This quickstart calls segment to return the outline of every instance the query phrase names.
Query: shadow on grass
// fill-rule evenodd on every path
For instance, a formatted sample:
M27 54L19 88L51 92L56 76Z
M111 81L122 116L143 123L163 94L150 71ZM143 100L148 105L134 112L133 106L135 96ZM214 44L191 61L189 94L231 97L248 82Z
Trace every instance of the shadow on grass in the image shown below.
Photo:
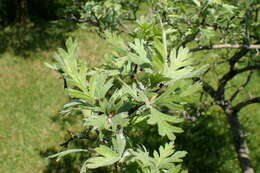
M56 158L52 159L48 159L48 164L44 169L42 172L43 173L74 173L80 172L81 167L82 165L82 161L86 160L88 155L85 154L87 153L75 153L73 154L69 154L63 157L58 161L56 161ZM46 158L51 155L58 153L62 148L59 150L52 148L48 148L48 149L39 153L42 158ZM81 148L86 144L82 144L85 143L81 141L79 142L77 141L72 144L72 147L70 144L70 148Z
M74 156L69 155L63 158L58 162L54 159L50 160L48 160L48 165L43 171L43 173L64 173L79 172L79 167L75 167L77 166L75 163L75 158L72 157ZM41 157L46 158L51 155L58 152L57 150L53 149L48 149L45 151L41 151L40 154Z
M72 31L77 28L74 24L64 21L56 21L58 22L38 23L31 23L20 25L7 26L3 28L0 28L0 54L7 52L14 54L16 56L20 56L25 58L32 57L36 52L48 50L63 46L64 40L66 40L68 34L67 33Z
M85 152L78 152L76 153L72 153L67 155L63 157L58 161L56 161L56 158L50 159L48 159L48 164L41 173L79 173L81 169L83 162L87 160L90 156L90 154ZM87 140L76 140L69 144L69 148L64 148L63 150L79 148L84 148L89 145ZM48 149L39 153L42 158L46 158L51 155L55 154L62 151L52 148L48 148ZM98 168L100 169L90 170L92 171L87 171L87 173L107 173L107 170L104 168Z
M187 121L182 124L182 126L184 133L177 135L176 141L176 150L184 150L188 152L188 154L184 160L184 165L191 173L212 172L220 172L224 173L235 172L239 170L235 152L233 151L231 135L227 124L224 118L217 113L217 115L205 115L198 117L196 121L191 122ZM73 154L70 154L64 157L58 162L54 159L50 159L48 164L43 173L70 173L79 172L82 165L85 160L90 157L89 153L77 153ZM141 123L137 126L143 131L136 133L132 133L131 139L136 139L133 143L140 145L144 144L148 150L157 150L161 144L166 142L167 140L157 135L157 127L151 127L145 123ZM69 148L86 148L86 146L92 148L93 141L85 140L76 140L69 144ZM45 157L61 152L56 149L50 148L45 151L40 151L40 156ZM66 123L55 116L52 120L54 123L58 123L64 132L66 129ZM107 173L108 171L104 169L91 170L91 173ZM71 125L75 125L78 123L71 119L67 119L67 123Z
M221 172L226 173L230 172L233 168L237 169L237 167L231 166L227 167L225 163L233 163L236 158L232 149L232 144L230 140L230 134L227 127L225 127L225 122L209 114L208 116L198 118L196 121L183 123L184 133L177 136L176 145L176 150L184 150L188 152L187 156L184 160L184 165L191 173L212 172ZM46 168L44 169L44 173L70 173L79 172L82 165L85 160L91 156L87 153L76 153L74 154L70 154L64 157L58 162L54 159L50 159ZM149 134L156 134L157 128L148 128L145 124L141 124L143 131L134 138L134 135L132 139L139 139L133 142L137 144L143 144L150 150L158 149L161 144L165 142L164 139L158 140L161 137ZM83 140L76 140L69 144L69 148L85 148L90 146L93 141ZM45 158L59 152L57 149L50 148L45 151L41 151L40 155ZM91 173L105 173L108 171L101 169L91 171ZM56 119L53 119L54 122L59 123L62 129L65 130L64 124Z
M231 135L225 121L218 117L211 115L206 115L198 118L195 122L185 122L183 125L184 133L177 136L176 144L178 149L182 149L187 151L188 153L187 157L184 160L184 164L188 169L190 173L213 172L220 172L225 173L232 172L232 168L237 169L236 164L236 156L233 150L232 146ZM227 166L227 163L232 163L236 165Z
M45 173L79 173L83 163L91 156L91 153L82 152L73 153L69 154L61 158L57 163L56 158L48 159L48 163L42 172ZM145 123L139 125L143 130L138 134L132 136L131 138L135 139L134 144L139 145L144 144L150 150L156 149L160 146L164 139L158 140L161 137L154 135L150 135L151 131L156 135L157 127L151 127ZM57 144L56 146L50 147L48 149L38 152L40 156L45 159L49 156L65 150L72 149L80 148L84 149L89 148L94 148L96 145L94 137L93 139L78 139L74 140L69 143L68 148L60 147L57 150L57 146L66 141L70 138L69 134L64 136L64 140ZM80 117L77 114L67 117L65 121L62 121L58 115L51 117L53 122L59 125L60 130L65 131L68 129L76 130L82 127L75 127L81 123L77 121L75 117ZM106 173L111 172L107 168L103 167L104 168L100 168L92 170L88 170L87 173ZM128 173L134 173L135 171L128 169ZM79 134L78 132L74 134ZM142 136L142 138L139 137ZM135 166L137 165L132 165Z
M91 153L85 152L77 152L75 153L71 153L63 157L58 161L54 158L48 159L48 164L47 165L42 172L43 173L79 173L83 163L89 158ZM93 140L87 139L75 139L69 142L67 147L61 146L59 145L69 140L68 139L71 137L68 132L63 138L65 138L63 140L56 144L56 146L50 147L43 151L40 151L39 154L43 159L47 159L50 156L59 153L59 152L71 149L86 149L86 147L93 148L94 148L95 144L93 144ZM61 131L65 131L69 129L76 133L74 134L79 134L82 132L76 132L81 126L79 128L79 124L82 124L74 117L77 117L82 116L76 113L71 116L68 117L67 116L65 120L61 120L61 116L60 117L58 112L55 116L51 117L51 119L54 123L58 124ZM107 173L107 170L103 168L99 168L99 169L88 171L85 173Z

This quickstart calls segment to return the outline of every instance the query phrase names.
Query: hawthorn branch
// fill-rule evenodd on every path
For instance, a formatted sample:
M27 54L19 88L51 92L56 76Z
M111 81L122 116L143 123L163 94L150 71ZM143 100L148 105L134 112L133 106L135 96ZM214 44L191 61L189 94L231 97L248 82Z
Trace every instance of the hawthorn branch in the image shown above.
M236 73L241 73L251 70L259 70L260 68L260 64L258 65L253 65L249 66L239 69L236 70Z
M239 49L241 50L237 52L230 58L232 59L228 60L230 65L230 69L231 67L233 69L236 63L247 54L249 50L247 49Z
M251 71L249 75L247 77L246 81L238 88L237 89L232 95L229 100L232 102L236 97L247 85L250 81L252 77L253 71Z
M77 135L73 135L75 134L71 135L71 137L63 143L59 145L66 148L68 148L69 143L77 139L90 139L86 137L88 136Z
M240 110L248 105L256 103L260 103L260 97L253 97L255 98L251 98L243 101L239 103L235 106L234 105L234 110L235 112L239 112Z
M183 118L188 121L191 121L192 122L197 120L199 118L191 115L190 114L190 113L186 111L179 111L167 109L164 109L160 111L163 113L172 114L184 115L183 116Z
M217 95L219 95L219 97L223 97L224 95L225 87L228 81L232 79L236 74L238 74L237 70L234 69L235 64L244 56L245 56L248 51L247 49L241 49L241 50L235 53L232 58L228 60L230 65L230 69L229 70L219 81L219 85L217 91Z
M177 47L178 48L182 46L185 47L186 44L194 40L199 33L199 30L196 30L195 32L188 35L186 37Z
M81 134L77 135L72 133L72 132L68 130L67 132L69 133L70 137L69 139L64 142L65 143L60 144L61 147L63 147L67 148L70 142L75 141L73 140L79 139L84 140L82 139L94 140L92 139L87 135L83 134ZM90 131L86 132L89 133L89 132Z
M77 23L87 23L91 25L91 26L95 26L98 27L99 25L98 21L94 21L89 18L79 19L75 16L72 14L70 18L70 20L71 20Z
M260 45L253 44L249 45L243 44L217 44L215 45L208 45L202 46L195 48L189 50L192 52L194 52L202 50L217 49L228 48L232 48L247 49L260 49Z
M198 77L193 78L194 81L201 81L202 83L203 90L209 94L212 98L215 98L216 96L216 92L214 88L209 84L200 78Z
M239 159L240 166L242 170L241 172L246 173L254 173L254 170L251 163L250 154L248 146L246 140L245 133L243 132L241 123L238 116L236 112L234 112L230 114L225 114L227 115L227 119L230 126L233 137L234 144L237 155L238 161Z
M232 78L238 74L248 71L252 70L256 70L260 69L260 65L253 65L251 66L247 66L243 68L239 69L230 69L230 71L223 76L220 80L220 83L218 88L218 92L221 93L222 93L223 90L228 81L232 79Z

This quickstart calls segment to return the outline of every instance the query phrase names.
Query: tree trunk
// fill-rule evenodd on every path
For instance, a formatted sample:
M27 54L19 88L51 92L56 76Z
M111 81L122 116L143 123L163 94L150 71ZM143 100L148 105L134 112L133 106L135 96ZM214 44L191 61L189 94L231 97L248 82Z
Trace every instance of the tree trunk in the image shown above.
M28 5L27 0L13 0L10 4L9 8L11 8L10 10L11 14L10 14L12 17L12 21L15 23L20 24L18 23L23 23L28 17Z
M245 137L245 135L242 129L240 121L238 115L232 111L226 111L228 121L231 128L232 133L235 147L236 153L237 151L237 157L239 161L240 165L241 168L243 173L254 173L254 170L252 166L250 157L249 152L249 151Z

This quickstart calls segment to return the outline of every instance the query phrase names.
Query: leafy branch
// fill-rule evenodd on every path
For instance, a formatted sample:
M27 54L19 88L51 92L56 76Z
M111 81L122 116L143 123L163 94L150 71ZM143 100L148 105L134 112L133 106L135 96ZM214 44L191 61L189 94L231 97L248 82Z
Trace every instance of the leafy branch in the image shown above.
M184 131L176 125L183 121L183 118L176 114L171 114L163 113L163 108L167 107L170 110L184 110L185 104L189 103L185 99L200 89L200 83L191 84L189 79L198 75L203 69L195 69L192 65L192 58L187 48L179 48L177 56L176 49L169 50L167 46L167 40L164 33L161 40L155 40L149 47L143 39L136 39L126 45L119 36L109 35L106 38L116 46L114 51L102 67L91 69L87 68L84 62L77 60L77 43L70 38L66 41L67 50L59 49L56 55L56 64L48 66L61 73L68 83L66 90L73 99L65 106L63 111L68 115L76 111L81 112L84 117L82 120L84 128L89 129L86 133L97 132L96 141L93 149L79 150L75 150L76 152L81 151L87 152L92 156L85 161L82 168L82 173L87 169L96 169L100 167L105 167L109 170L115 167L123 171L131 163L135 162L139 164L141 169L150 172L166 171L171 172L178 172L181 168L177 163L182 162L181 158L185 156L186 152L174 150L175 133L180 133ZM153 159L146 151L142 151L139 145L134 144L134 139L129 138L134 128L139 134L142 130L137 124L144 123L151 127L153 126L158 129L158 134L161 138L165 138L170 142L159 148L159 153L154 151ZM66 146L75 139L86 139L88 135L83 133L81 136L74 135L62 145ZM55 154L50 158L64 156L64 151L59 154ZM146 166L143 158L149 157L150 162Z

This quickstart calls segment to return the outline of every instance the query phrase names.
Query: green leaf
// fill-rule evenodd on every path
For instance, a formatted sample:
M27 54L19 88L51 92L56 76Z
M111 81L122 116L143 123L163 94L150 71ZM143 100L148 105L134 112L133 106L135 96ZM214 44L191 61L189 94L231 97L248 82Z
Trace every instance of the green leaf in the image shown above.
M109 147L102 145L101 146L95 149L98 154L102 156L92 157L87 160L87 162L86 167L90 169L94 169L100 167L107 166L113 164L121 159L120 158L120 157L116 152L112 151Z
M111 79L107 81L108 75L104 74L105 73L101 73L99 74L95 74L92 76L91 77L89 83L90 83L89 87L89 91L90 95L97 97L99 99L100 99L104 98L109 89L113 86L113 79Z
M169 108L171 110L182 110L184 109L184 105L188 103L186 102L190 102L190 97L195 95L194 94L198 91L201 90L201 83L197 82L198 83L193 84L189 81L185 80L179 80L170 84L166 90L157 98L155 99L154 104L156 104L158 106L165 106Z
M160 146L159 148L159 152L155 151L154 150L153 157L150 157L149 154L143 146L144 150L138 149L137 150L132 152L133 156L133 161L137 162L142 168L147 168L144 170L150 173L158 173L162 172L173 173L177 173L179 172L181 167L174 164L181 161L183 157L188 153L184 151L179 151L175 152L174 148L174 144L175 143L171 142L170 143L166 143L165 146Z
M178 87L173 83L169 84L168 85L168 86L166 90L155 100L155 103L161 104L164 103L170 103L172 102L174 98L173 95L175 91L175 89Z
M216 34L215 30L211 27L206 27L208 28L202 29L201 30L207 39L212 39Z
M154 73L156 74L152 74L148 77L150 77L150 81L152 86L153 87L157 85L162 82L166 82L170 80L172 78L167 77L160 73Z
M178 51L178 55L177 56L176 49L173 49L170 55L170 65L165 68L164 73L167 77L174 79L172 80L177 80L181 79L190 78L195 76L198 75L198 74L194 72L194 68L192 67L193 63L191 56L191 52L190 54L188 48L184 48L180 47Z
M95 129L101 130L106 129L110 128L109 127L109 125L107 121L107 116L103 114L104 115L99 115L94 114L90 115L85 118L85 122L84 125L89 127L91 126Z
M181 171L181 169L182 168L181 165L173 165L172 163L171 166L169 167L169 170L168 170L169 173L179 173ZM185 173L183 171L181 173ZM186 173L186 172L185 172ZM187 173L188 173L188 172Z
M114 152L112 149L104 145L101 145L101 146L95 149L98 154L103 156L106 157L119 157L118 153Z
M79 98L84 100L88 102L89 103L93 103L95 100L95 98L89 95L87 95L89 94L78 90L77 90L69 88L70 89L67 89L68 92L71 97Z
M174 153L174 154L171 158L173 163L174 162L183 162L182 158L186 156L187 152L183 151L176 151L178 152Z
M134 157L133 160L139 162L142 166L143 167L152 167L153 165L152 160L151 162L152 158L149 155L149 151L148 153L144 147L144 151L140 149L136 149L138 150L135 152L133 152Z
M73 54L77 54L77 51L78 45L76 41L72 41L74 40L70 37L66 40L66 44L65 42L66 46L67 49L68 53L68 54L72 55Z
M96 92L99 92L99 98L104 98L107 93L109 90L113 85L113 83L114 79L111 79L109 80L103 84L103 87L101 84L98 91Z
M87 162L88 164L87 159L83 164L81 168L80 173L86 173L87 167Z
M126 143L126 141L122 131L120 131L117 135L116 133L116 138L113 138L112 141L114 150L120 155L120 158L123 154L125 149Z
M113 138L112 141L113 146L113 150L110 148L104 145L102 145L95 149L97 153L99 156L89 158L87 161L86 167L90 169L94 169L100 167L111 165L115 163L120 160L124 152L126 143L125 139L122 133L120 133L116 135L116 138Z
M108 42L112 45L115 50L116 51L122 53L127 53L127 46L125 44L123 39L119 35L114 33L106 32L105 35Z
M201 83L197 82L194 84L189 85L185 87L182 87L181 89L182 91L180 95L178 96L182 98L185 97L189 96L200 90L201 90Z
M126 127L129 123L128 114L123 112L124 113L120 113L115 115L111 118L112 128L113 131L116 131L119 126L122 127Z
M129 52L128 55L129 60L135 64L139 65L146 64L151 64L149 58L148 60L147 56L143 43L144 45L144 41L142 40L135 39L134 45L133 43L129 43L129 45L136 53L137 54Z
M130 96L136 100L139 100L137 94L137 90L136 85L132 84L134 85L132 87L126 84L124 81L119 78L117 79L123 84L122 91L123 92L130 95Z
M66 50L59 48L57 52L56 54L55 52L55 58L57 62L58 63L53 66L47 65L50 67L54 69L63 73L64 73L64 77L74 85L72 86L68 86L72 88L75 86L86 93L88 92L86 82L86 77L88 68L86 63L82 61L77 61L78 53L77 49L78 45L77 42L72 40L72 38L69 38L66 42Z
M158 40L155 40L153 44L153 45L155 49L156 55L152 57L152 62L155 67L161 71L165 70L164 69L165 64L167 60L167 52L165 52L165 50L164 46L162 42Z
M193 0L193 1L196 5L200 7L201 5L200 1L198 0Z
M167 136L170 140L174 140L175 138L174 132L175 133L180 133L184 131L180 128L172 125L172 123L179 123L183 121L183 119L179 117L175 116L172 115L172 116L162 113L157 110L153 108L151 108L151 113L147 116L149 116L148 123L148 124L155 125L155 123L158 127L158 131L161 136Z
M56 71L59 71L61 69L55 64L50 64L46 62L45 61L44 65L49 68Z
M97 85L96 82L97 74L96 76L95 74L91 76L89 80L89 93L91 96L95 96L96 86Z
M159 153L155 152L154 153L154 157L156 165L156 167L167 168L171 168L170 164L171 166L172 164L170 163L175 163L182 162L182 159L180 158L186 157L184 156L188 153L184 151L179 151L175 152L174 147L174 143L172 142L170 143L166 143L164 147L162 146L159 147Z
M58 161L63 157L68 154L78 152L88 152L88 150L82 149L68 149L70 150L63 151L59 153L52 155L46 158L48 158L48 159L57 157L57 161Z

